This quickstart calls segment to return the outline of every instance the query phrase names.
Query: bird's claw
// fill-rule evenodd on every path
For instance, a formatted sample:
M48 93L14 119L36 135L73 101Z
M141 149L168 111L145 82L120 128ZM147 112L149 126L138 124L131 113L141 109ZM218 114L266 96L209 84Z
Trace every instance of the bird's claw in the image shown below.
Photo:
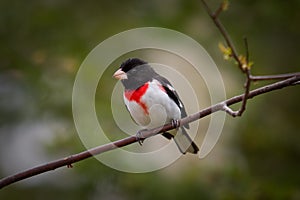
M177 119L172 119L171 123L173 127L177 129L179 126L180 128L180 121Z
M139 130L136 134L136 138L140 146L142 146L143 142L145 139L142 133L142 132L146 130L147 129L141 129L143 130Z

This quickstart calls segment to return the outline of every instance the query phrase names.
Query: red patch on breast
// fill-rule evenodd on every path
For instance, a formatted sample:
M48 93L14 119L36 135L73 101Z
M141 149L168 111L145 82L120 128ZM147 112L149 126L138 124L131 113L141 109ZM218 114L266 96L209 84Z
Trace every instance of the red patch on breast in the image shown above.
M145 84L139 88L135 90L125 90L125 93L124 94L126 98L130 101L134 101L138 103L143 109L146 114L149 114L147 108L146 104L142 102L141 103L141 98L145 93L147 90L149 86L149 84L147 83Z

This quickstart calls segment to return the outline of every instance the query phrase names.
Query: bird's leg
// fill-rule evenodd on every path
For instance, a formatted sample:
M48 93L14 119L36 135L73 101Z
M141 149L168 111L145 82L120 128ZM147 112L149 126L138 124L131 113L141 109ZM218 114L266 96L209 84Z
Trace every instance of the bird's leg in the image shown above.
M143 142L145 139L145 138L142 133L142 132L148 130L146 129L141 129L143 130L139 130L136 134L136 138L139 144L142 146Z
M177 119L172 119L171 123L174 128L178 129L180 126L180 121Z

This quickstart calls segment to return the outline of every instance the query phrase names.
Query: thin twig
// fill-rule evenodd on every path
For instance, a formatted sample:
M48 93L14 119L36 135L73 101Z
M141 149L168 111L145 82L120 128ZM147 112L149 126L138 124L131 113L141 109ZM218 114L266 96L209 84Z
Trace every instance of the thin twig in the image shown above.
M239 110L237 114L237 116L241 116L246 109L246 106L248 98L247 98L249 94L251 82L250 75L250 69L247 69L246 72L246 76L245 87L244 85L245 89L244 98L243 97L242 105Z
M1 179L0 182L0 189L11 184L39 174L44 173L48 171L54 170L63 166L71 166L72 164L88 158L117 148L126 146L133 143L137 142L138 140L136 136L132 136L110 143L99 146L89 150L60 159L44 164L40 165L24 171ZM236 96L224 101L209 107L189 116L184 118L180 120L180 125L182 126L202 118L211 114L215 112L223 110L230 113L230 109L228 106L232 105L239 102L243 101L244 97L244 93L243 95ZM286 87L294 85L294 83L300 82L300 75L297 75L285 80L270 84L254 90L250 91L246 98L249 99L262 94L266 93ZM146 138L150 137L159 133L167 131L176 128L171 124L167 124L163 126L150 130L144 131L142 135Z
M250 79L251 74L250 67L248 67L249 63L249 55L248 42L246 37L244 37L245 51L246 57L245 55L246 63L245 61L246 67L244 67L242 68L246 70L244 72L246 75L246 80L244 85L245 89L244 97L242 102L242 106L240 108L237 112L234 112L233 117L240 116L241 116L246 109L247 99L247 98L249 94L251 82L251 77ZM234 114L236 113L236 115Z
M218 17L223 10L224 1L223 1L215 12L212 11L207 4L205 0L201 0L208 14L211 18L222 35L226 42L228 47L231 49L231 54L230 56L236 61L238 66L242 72L246 75L246 78L244 86L245 90L244 97L242 103L242 105L238 111L233 111L228 107L225 108L225 111L229 114L234 117L242 115L246 109L247 99L246 97L248 96L250 89L252 79L250 78L251 76L250 68L249 63L249 56L248 43L246 38L244 38L246 53L245 61L242 61L242 58L240 58L235 46L231 40L229 35L221 22Z
M213 14L212 12L213 19L214 18L218 18L218 17L221 13L223 10L223 8L222 3Z
M221 22L218 17L222 10L223 11L222 6L223 8L223 6L222 2L216 12L214 13L209 7L205 0L201 0L204 7L216 26L219 30L226 42L227 46L231 49L232 53L232 56L237 63L238 63L238 67L243 71L245 70L242 68L242 64L240 60L238 55L239 55L230 37L225 28ZM218 13L217 16L215 13Z
M295 72L297 73L290 73L284 74L272 75L256 76L252 76L251 74L250 78L252 81L256 81L271 80L285 79L295 76L299 76L300 74L300 72Z
M298 82L295 82L291 85L299 85L300 83L300 81L296 81Z

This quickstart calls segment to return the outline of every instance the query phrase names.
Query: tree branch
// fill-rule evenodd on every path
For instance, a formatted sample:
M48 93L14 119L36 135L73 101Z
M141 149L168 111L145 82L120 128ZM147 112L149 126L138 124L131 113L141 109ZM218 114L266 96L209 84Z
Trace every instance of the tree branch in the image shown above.
M240 56L237 51L226 30L218 17L228 7L228 2L224 0L216 11L214 12L209 8L205 0L201 0L207 12L224 38L229 49L230 50L228 55L234 59L242 72L246 75L245 88L244 94L236 96L224 101L204 109L196 113L186 117L180 120L180 124L181 126L192 122L218 111L224 111L233 116L241 116L244 111L245 112L247 100L259 95L283 88L300 84L300 72L290 74L286 74L263 76L255 76L251 75L250 68L248 46L247 40L245 40L246 52L246 56ZM143 131L141 135L144 137L139 139L135 136L131 136L117 141L102 145L77 154L76 154L41 165L32 168L10 176L0 179L0 189L11 184L39 174L59 168L63 166L72 167L72 164L96 155L137 142L141 139L145 139L160 133L176 128L171 124L166 124L164 126L149 130ZM284 80L273 83L254 90L250 91L250 86L252 81L270 80L280 80L284 78ZM242 107L237 111L232 111L229 106L242 101ZM226 47L225 50L229 50Z
M131 136L126 138L106 144L96 147L80 153L76 154L41 165L32 168L10 176L0 179L0 189L11 184L27 178L59 168L63 166L71 167L73 163L75 163L88 158L117 148L126 146L133 143L137 142L138 140L136 136ZM218 111L223 111L230 112L226 109L231 105L243 101L245 96L243 93L242 95L236 96L224 101L204 109L196 113L186 117L180 120L180 125L182 126L188 123L195 121L211 114ZM300 82L300 74L296 73L298 74L285 80L281 81L261 87L257 89L250 91L247 96L247 99L250 99L256 96L276 90L295 85ZM141 135L145 137L141 139L144 139L169 130L176 128L171 124L166 124L164 126L149 130L143 131Z

